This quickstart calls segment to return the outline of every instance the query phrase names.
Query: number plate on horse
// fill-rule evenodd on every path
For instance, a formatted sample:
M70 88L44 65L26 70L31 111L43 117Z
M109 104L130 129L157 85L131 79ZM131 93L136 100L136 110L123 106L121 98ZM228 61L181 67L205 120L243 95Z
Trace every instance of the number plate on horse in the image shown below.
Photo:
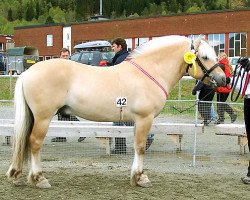
M127 106L127 97L117 97L116 100L116 107L123 107Z

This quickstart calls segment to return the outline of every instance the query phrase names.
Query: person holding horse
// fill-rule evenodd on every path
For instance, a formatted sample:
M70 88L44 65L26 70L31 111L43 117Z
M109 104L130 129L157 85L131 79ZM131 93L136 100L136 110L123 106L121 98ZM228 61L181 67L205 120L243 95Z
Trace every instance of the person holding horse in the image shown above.
M214 123L217 124L223 124L225 119L224 114L226 112L228 113L231 119L231 123L235 122L237 117L237 115L233 109L226 103L226 101L231 91L230 84L229 86L230 81L231 73L230 65L226 54L225 52L221 52L220 54L219 52L218 58L219 62L218 63L222 69L225 73L227 80L227 84L226 86L218 87L214 90L217 92L217 106L218 120Z
M116 38L111 42L112 48L112 49L115 53L115 56L113 57L111 65L116 65L124 61L129 54L127 50L127 45L126 41L122 38ZM111 153L116 154L126 154L126 138L115 138L115 147L111 152ZM123 125L130 126L134 126L134 122L113 122L113 125L116 126L125 126Z
M79 119L73 115L69 115L64 113L61 113L59 110L58 115L58 120L61 121L79 121ZM70 53L69 49L65 48L62 48L60 52L60 58L65 59L69 59L70 57ZM65 142L67 141L66 137L56 137L51 139L51 142ZM80 137L78 140L78 142L80 142L84 140L86 138L84 137Z
M242 59L242 64L247 72L247 74L245 77L245 81L244 86L242 92L242 97L244 97L244 118L248 143L249 153L250 151L250 86L249 82L250 72L249 74L250 68L250 61L246 58L247 59ZM249 159L248 171L247 169L247 174L246 176L241 178L242 182L246 184L250 184L250 161Z
M195 95L196 95L197 91L199 91L198 99L199 97L198 109L200 113L202 118L203 118L203 122L205 126L209 126L208 125L211 121L211 113L212 101L214 97L215 93L214 88L208 85L203 83L202 81L198 81L196 85L192 91L192 94Z
M122 38L116 38L111 42L112 48L112 49L115 53L115 55L112 61L112 64L110 65L115 65L119 64L125 60L129 54L127 50L127 45L126 41ZM115 138L115 146L111 153L116 154L126 154L127 150L126 143L126 138ZM124 122L118 121L120 122L113 122L113 125L116 126L134 126L134 122ZM149 147L152 143L154 139L153 138L154 135L149 133L146 144L146 149L150 148Z
M232 87L231 100L234 102L236 102L241 93L241 98L244 98L244 117L245 127L248 143L248 148L250 153L250 86L249 82L250 78L250 63L249 58L245 57L240 57L234 70L234 75L232 79L232 84L231 89ZM250 184L250 160L247 168L247 172L246 176L241 178L242 182L246 184ZM238 90L236 97L234 99L235 89Z

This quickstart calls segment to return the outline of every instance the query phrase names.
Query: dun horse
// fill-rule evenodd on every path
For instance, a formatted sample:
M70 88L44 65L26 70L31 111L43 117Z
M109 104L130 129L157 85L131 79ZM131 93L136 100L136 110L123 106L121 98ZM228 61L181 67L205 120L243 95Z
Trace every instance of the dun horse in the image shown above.
M134 146L135 152L134 159L131 170L131 185L136 186L149 187L151 183L147 176L143 172L143 164L147 135L151 127L154 118L159 114L165 103L168 95L171 89L181 77L187 73L196 79L200 79L209 84L225 85L225 73L216 65L216 55L212 47L203 39L197 39L194 41L182 36L167 36L152 40L133 51L128 60L116 66L104 68L85 65L68 60L56 59L40 62L34 65L20 76L16 84L15 93L15 116L13 150L12 162L7 173L8 178L13 179L14 184L21 184L21 179L22 169L25 161L30 160L30 169L28 179L36 186L40 188L47 188L51 186L43 174L41 164L40 151L50 123L53 117L58 110L90 120L95 121L135 121L135 127Z

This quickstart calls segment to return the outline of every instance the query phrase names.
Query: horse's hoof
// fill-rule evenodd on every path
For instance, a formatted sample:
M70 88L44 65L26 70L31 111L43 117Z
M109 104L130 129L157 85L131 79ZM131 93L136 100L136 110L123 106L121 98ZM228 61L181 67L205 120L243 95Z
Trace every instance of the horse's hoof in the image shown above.
M13 180L13 181L14 186L18 186L16 187L26 185L25 179L24 178L20 178L20 179Z
M36 184L36 187L43 189L48 188L52 187L51 186L48 181L49 180L45 179L41 181Z
M137 183L139 186L144 187L152 187L152 185L150 181L147 176L148 175L141 174L141 176L138 182Z
M250 184L250 177L248 176L244 177L241 178L241 179L244 184Z

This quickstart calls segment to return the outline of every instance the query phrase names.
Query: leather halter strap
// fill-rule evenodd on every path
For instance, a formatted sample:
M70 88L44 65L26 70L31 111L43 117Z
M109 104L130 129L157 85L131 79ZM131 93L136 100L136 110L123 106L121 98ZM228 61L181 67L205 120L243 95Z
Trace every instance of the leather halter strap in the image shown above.
M167 92L163 86L151 75L144 69L139 65L133 61L131 60L125 60L130 63L138 69L145 75L150 79L158 86L160 87L160 88L164 93L166 97L166 100L168 96Z
M201 80L202 81L207 77L209 77L209 75L215 68L219 67L219 64L217 63L212 67L208 70L206 69L198 57L197 58L196 60L198 64L202 70L204 74L204 75Z
M198 56L196 57L196 61L200 67L204 74L204 75L201 80L202 81L207 77L209 77L209 75L215 68L219 67L219 64L217 63L212 67L208 70L205 68L203 64L200 60ZM192 40L191 47L191 51L194 51L195 55L197 53L197 49L196 51L193 44L193 42ZM191 67L192 69L192 64L188 64L188 65L186 69L187 74L188 72L188 71Z

